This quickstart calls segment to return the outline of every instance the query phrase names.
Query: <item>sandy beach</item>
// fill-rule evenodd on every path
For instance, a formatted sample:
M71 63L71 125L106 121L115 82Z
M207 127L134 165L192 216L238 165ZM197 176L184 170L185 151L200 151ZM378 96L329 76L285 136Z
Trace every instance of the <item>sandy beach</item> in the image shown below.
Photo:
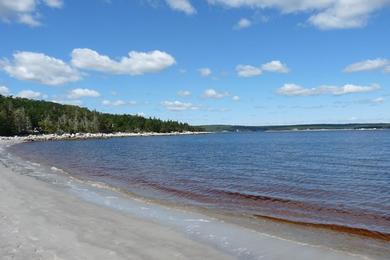
M0 259L7 259L211 259L229 259L228 256L212 248L193 241L168 228L157 224L132 217L131 215L112 210L83 201L71 194L53 189L50 185L39 181L27 176L23 176L13 173L6 165L0 164L0 173L1 177L0 186L1 195L0 204Z

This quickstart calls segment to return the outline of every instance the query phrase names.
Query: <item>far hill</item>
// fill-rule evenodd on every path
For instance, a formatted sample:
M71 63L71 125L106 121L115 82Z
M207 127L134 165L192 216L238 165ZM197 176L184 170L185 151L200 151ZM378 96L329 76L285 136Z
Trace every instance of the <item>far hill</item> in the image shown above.
M230 132L243 131L292 131L297 130L295 131L304 130L339 130L348 129L352 130L365 129L369 130L370 129L390 129L390 123L357 123L353 124L319 124L287 125L265 126L254 126L232 125L205 125L199 126L206 131L215 132L221 132L226 131Z

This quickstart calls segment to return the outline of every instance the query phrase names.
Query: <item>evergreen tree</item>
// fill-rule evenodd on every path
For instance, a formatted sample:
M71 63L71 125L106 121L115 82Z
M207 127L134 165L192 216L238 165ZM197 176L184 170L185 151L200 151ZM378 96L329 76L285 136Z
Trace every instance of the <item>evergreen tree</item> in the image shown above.
M121 132L162 132L185 131L201 131L202 129L197 127L193 127L187 124L174 121L164 121L154 118L145 118L141 116L127 115L114 115L105 113L101 113L76 106L64 105L51 102L31 100L23 98L4 97L0 95L0 135L7 136L32 133L34 130L38 130L42 133L63 133L90 132L95 133L100 132L104 133Z

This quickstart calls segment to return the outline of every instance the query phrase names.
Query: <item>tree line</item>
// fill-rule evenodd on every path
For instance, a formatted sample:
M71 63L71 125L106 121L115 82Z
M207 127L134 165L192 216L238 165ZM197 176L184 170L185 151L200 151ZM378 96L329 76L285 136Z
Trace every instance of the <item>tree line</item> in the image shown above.
M33 133L38 134L59 133L102 133L125 132L158 132L162 133L190 131L202 131L202 128L191 126L188 124L169 120L165 121L154 118L146 118L141 116L124 114L118 115L103 113L72 105L64 105L52 102L37 100L33 100L0 95L0 136L24 135Z

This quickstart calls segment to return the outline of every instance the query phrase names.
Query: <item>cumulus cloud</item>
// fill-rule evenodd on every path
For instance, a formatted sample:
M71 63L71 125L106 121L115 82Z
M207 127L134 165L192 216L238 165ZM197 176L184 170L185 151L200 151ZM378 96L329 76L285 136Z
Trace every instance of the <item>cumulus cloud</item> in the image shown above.
M236 66L236 71L238 75L238 76L243 77L251 77L258 76L262 74L262 70L260 68L250 65L241 65L241 64Z
M4 70L9 76L22 80L33 81L48 85L59 85L80 80L81 76L79 72L61 60L46 55L42 53L28 52L17 52L13 54L13 60L11 61L6 59L0 60L0 68Z
M228 92L219 92L214 89L206 89L204 92L204 97L207 98L219 99L223 98L230 95L229 94Z
M166 0L166 2L170 8L171 8L174 10L183 12L187 14L188 15L195 14L196 12L196 10L188 0Z
M191 96L191 92L187 90L180 90L177 94L182 97L186 97Z
M209 3L215 5L222 5L233 8L245 7L258 8L271 8L280 10L284 14L303 12L302 13L311 13L307 21L310 24L320 29L326 30L333 29L357 28L365 26L373 13L389 5L390 4L390 0L322 0L318 1L298 0L291 1L283 0L208 0Z
M15 21L21 23L31 26L38 26L42 24L38 19L40 15L38 11L39 6L45 5L52 8L61 8L63 4L62 0L42 0L44 1L36 0L0 0L0 20L7 22L11 22Z
M211 75L212 74L212 70L209 68L201 68L197 70L199 71L199 72L202 77L207 77Z
M376 58L378 59L371 59L365 60L351 64L344 68L344 72L350 73L357 72L367 71L380 70L386 71L388 69L390 64L390 60L381 58Z
M40 92L36 92L31 90L24 90L20 91L17 95L17 97L32 99L36 99L42 97L42 94Z
M336 95L336 96L355 93L362 93L375 91L380 89L380 85L374 84L367 86L348 84L341 86L323 85L318 87L310 88L306 88L299 85L293 84L286 84L278 89L277 93L281 95L292 96L303 96L326 95Z
M234 96L233 95L232 100L237 101L241 100L240 99L240 97L238 96Z
M287 73L290 71L286 64L285 64L278 60L274 60L264 64L259 67L251 65L243 65L241 64L236 66L236 71L239 77L252 77L261 75L264 71L272 72L277 73Z
M100 93L95 90L84 88L78 88L70 91L67 97L70 99L78 99L84 97L99 97L100 95Z
M180 111L191 110L195 110L199 109L199 106L194 105L191 103L186 103L178 101L164 101L161 103L167 110L174 111Z
M6 96L10 95L10 91L9 88L8 88L5 86L0 86L0 95Z
M250 27L252 24L252 23L249 19L245 18L241 18L234 26L233 28L238 30Z
M390 4L390 0L373 0L369 1L363 0L334 0L329 6L318 13L311 16L308 21L315 26L321 29L339 29L356 28L363 27L366 25L371 14L377 10L382 8Z
M116 100L112 101L108 100L103 100L102 103L103 105L108 106L118 106L131 105L135 105L138 103L135 101L130 101Z
M95 51L90 49L85 48L83 49L74 49L72 52L72 64L76 67L82 69L93 70L112 74L135 75L141 75L147 73L159 72L175 64L176 62L174 58L168 53L157 50L146 52L140 52L132 51L128 53L128 56L122 58L118 61L114 60L107 56L102 55Z
M278 60L275 60L271 61L262 65L262 69L265 71L281 73L287 73L289 72L289 68L284 64L280 61Z
M371 102L375 104L380 104L384 103L385 99L382 97L377 97L379 98L372 99Z

